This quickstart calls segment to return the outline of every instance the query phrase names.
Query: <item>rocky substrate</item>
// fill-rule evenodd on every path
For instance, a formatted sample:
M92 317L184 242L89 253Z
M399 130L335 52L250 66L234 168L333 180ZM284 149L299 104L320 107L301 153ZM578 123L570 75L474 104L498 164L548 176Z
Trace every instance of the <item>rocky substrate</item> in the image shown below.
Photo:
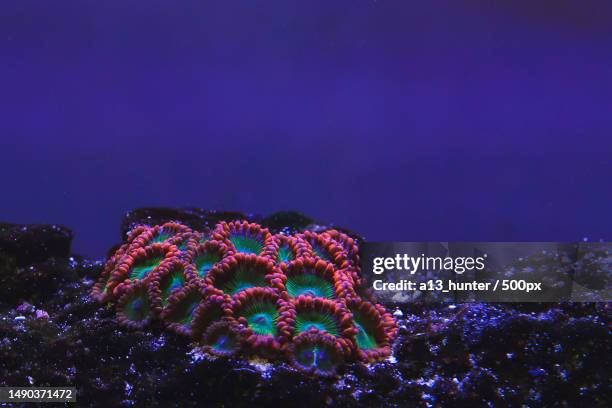
M113 406L180 407L221 405L234 407L288 404L292 406L470 406L571 406L608 407L612 400L610 314L611 305L607 303L519 304L456 304L416 303L405 305L386 305L398 318L400 333L392 359L368 367L357 364L345 366L335 379L309 378L283 364L262 361L254 362L232 359L213 359L192 350L187 340L154 326L144 332L126 330L115 323L113 310L102 307L90 298L89 292L105 261L87 260L70 253L71 232L64 227L0 224L0 386L76 386L78 406ZM262 223L274 231L324 228L307 217L294 213L278 213L266 218L200 210L143 209L129 213L123 223L122 231L139 222L155 223L176 220L197 228L215 223L219 219L245 218Z

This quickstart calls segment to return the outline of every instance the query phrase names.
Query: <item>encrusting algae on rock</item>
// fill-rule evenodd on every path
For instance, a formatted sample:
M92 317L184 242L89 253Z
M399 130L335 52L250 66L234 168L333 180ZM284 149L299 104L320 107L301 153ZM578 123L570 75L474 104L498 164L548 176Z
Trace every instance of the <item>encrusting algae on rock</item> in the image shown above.
M349 361L374 362L389 357L398 331L394 317L366 294L360 273L358 247L355 241L345 233L333 229L322 232L304 231L291 235L273 234L258 224L245 221L221 221L208 231L196 231L175 221L153 226L138 225L130 231L126 241L109 259L102 274L92 290L92 295L98 302L114 304L118 323L132 329L143 329L154 320L161 320L168 330L190 338L202 351L218 356L263 357L272 360L282 360L305 372L322 376L334 375L338 366Z

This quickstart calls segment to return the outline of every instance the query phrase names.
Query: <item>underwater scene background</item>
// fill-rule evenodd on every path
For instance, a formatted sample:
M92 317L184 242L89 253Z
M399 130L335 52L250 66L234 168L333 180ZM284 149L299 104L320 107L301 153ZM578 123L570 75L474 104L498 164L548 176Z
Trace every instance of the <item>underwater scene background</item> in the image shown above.
M239 268L239 281L223 279L233 270L229 262L200 287L189 286L175 265L200 269L193 244L155 242L147 247L122 247L134 227L177 221L205 235L201 227L238 220L258 223L278 234L290 231L328 243L345 233L356 241L609 241L612 237L612 137L612 25L612 3L603 1L427 2L361 1L113 2L23 0L0 5L0 165L3 172L0 205L0 386L76 386L78 406L267 406L280 403L307 406L610 406L610 303L395 303L388 299L380 306L358 285L359 275L303 261L334 283L307 290L327 296L336 289L344 300L295 303L310 313L299 323L297 305L287 305L277 317L270 300L312 284L311 276L285 285L295 271L255 276L263 289L251 289L267 307L248 307L253 298L232 293L253 277ZM287 338L311 324L327 333L304 332L286 357L281 346L255 336L279 327ZM594 276L612 276L612 255L603 250L589 255ZM548 255L520 261L529 269L550 268ZM212 295L221 311L208 320L208 306L196 303ZM195 332L204 331L205 344L194 348L191 323L197 314ZM231 259L269 270L260 260L229 255ZM348 246L333 253L344 259L357 253ZM167 265L157 261L161 249L173 255ZM312 241L303 252L319 257ZM322 310L333 310L339 330ZM243 300L227 307L229 293ZM232 240L219 231L218 246ZM379 316L364 325L358 316ZM146 285L135 281L152 275Z

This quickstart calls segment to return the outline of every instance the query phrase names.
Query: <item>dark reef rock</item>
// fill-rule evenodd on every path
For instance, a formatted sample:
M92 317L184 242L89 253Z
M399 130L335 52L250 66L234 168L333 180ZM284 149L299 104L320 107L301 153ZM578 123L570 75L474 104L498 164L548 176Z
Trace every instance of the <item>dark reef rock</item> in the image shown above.
M136 225L142 224L147 225L159 225L171 221L176 221L189 227L195 230L203 231L213 226L220 220L226 220L230 221L244 219L251 221L258 219L256 216L235 212L224 212L192 208L180 209L155 207L153 208L141 208L128 212L121 223L121 233L123 238Z
M147 331L129 331L116 324L111 310L100 306L90 298L89 292L104 263L84 260L63 250L40 252L41 244L31 240L32 248L21 246L1 247L0 260L0 386L77 386L77 406L129 407L276 406L441 406L568 406L609 407L612 396L609 369L611 364L610 303L508 304L461 304L417 303L388 308L396 311L400 332L392 360L368 367L358 364L343 367L338 378L326 379L307 377L284 364L256 364L230 359L213 359L192 351L189 342L155 325ZM125 220L124 227L140 220L135 211ZM141 212L166 221L162 214L149 209ZM204 215L198 212L192 222L212 222ZM12 235L13 242L27 242L29 238ZM284 215L275 218L279 229L283 226L277 220L292 220ZM286 227L305 228L300 220L297 226ZM36 258L22 255L36 252Z
M69 257L72 238L72 231L64 227L55 225L21 225L4 223L0 223L0 252L7 254L14 258L18 265L24 265L42 261L52 257L59 258Z
M206 210L197 208L177 209L152 207L154 208L140 208L127 213L121 225L121 233L123 238L136 225L142 224L149 225L159 225L167 222L176 221L198 231L204 231L221 221L245 220L257 223L267 228L273 233L283 231L289 234L306 230L317 231L323 229L323 225L301 213L293 211L283 211L274 213L266 217L254 214L246 214L237 212ZM362 238L356 233L334 225L326 224L325 227L332 227L347 234L361 242Z
M77 277L74 267L75 258L70 256L70 250L72 238L72 232L65 227L54 225L28 225L0 224L0 304L14 304L19 301L31 301L44 300L53 295L60 289L62 284L74 281Z

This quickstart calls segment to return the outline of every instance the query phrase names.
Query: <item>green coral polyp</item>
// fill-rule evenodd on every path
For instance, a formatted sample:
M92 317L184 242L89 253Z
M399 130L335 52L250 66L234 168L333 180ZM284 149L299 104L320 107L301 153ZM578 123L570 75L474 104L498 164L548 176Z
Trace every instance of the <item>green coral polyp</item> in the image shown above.
M218 352L225 353L230 352L236 349L238 345L235 337L230 333L218 332L211 336L210 343L210 347L214 350Z
M287 291L291 297L297 297L301 295L326 298L329 299L335 299L334 283L328 281L322 277L312 273L302 273L294 275L288 277L286 284Z
M336 367L338 363L333 350L329 347L323 344L320 345L315 343L313 344L308 343L298 347L295 353L295 361L301 366L306 369L313 369L325 373L331 373Z
M146 292L139 291L130 297L130 298L123 306L122 310L124 315L130 320L136 322L140 322L145 320L150 316L151 312L149 301Z
M230 279L221 285L221 289L227 294L234 295L246 289L254 287L265 287L267 284L264 275L257 271L247 267L239 267L234 273Z
M206 251L202 254L197 256L195 259L195 263L198 275L202 278L204 278L210 270L217 262L221 261L222 257L219 253L209 250L211 251Z
M164 258L161 256L154 256L156 257L147 258L139 261L134 265L130 274L130 279L134 280L139 279L141 280L147 277L156 267L160 265Z
M194 317L194 312L197 307L201 301L201 296L197 293L192 293L181 300L179 305L168 316L168 320L174 323L178 323L186 327L190 327Z
M184 274L182 270L175 270L161 280L160 286L161 290L162 303L165 307L168 303L169 297L174 291L184 287L186 281Z
M330 262L333 260L331 256L327 250L316 243L312 244L313 251L317 257Z
M171 242L177 244L184 240L192 232L189 228L184 225L174 222L168 222L160 226L153 227L153 234L150 238L148 245L162 243L169 243Z
M338 325L334 316L325 313L314 311L308 311L306 312L298 312L296 319L296 334L298 334L315 329L322 332L326 332L334 336L339 336L339 330Z
M276 326L279 314L275 304L271 302L256 302L245 307L241 314L247 321L249 327L257 334L275 336L277 335L277 326Z
M264 246L261 240L251 236L243 234L231 234L229 239L235 247L237 252L248 254L260 254L263 250Z
M277 262L281 263L284 262L289 262L295 260L296 256L293 250L289 245L285 244L284 244L279 247L279 250L277 258Z
M240 330L238 326L234 321L218 321L212 324L206 331L203 337L203 350L217 356L229 356L234 354L239 350L242 345L240 335Z

